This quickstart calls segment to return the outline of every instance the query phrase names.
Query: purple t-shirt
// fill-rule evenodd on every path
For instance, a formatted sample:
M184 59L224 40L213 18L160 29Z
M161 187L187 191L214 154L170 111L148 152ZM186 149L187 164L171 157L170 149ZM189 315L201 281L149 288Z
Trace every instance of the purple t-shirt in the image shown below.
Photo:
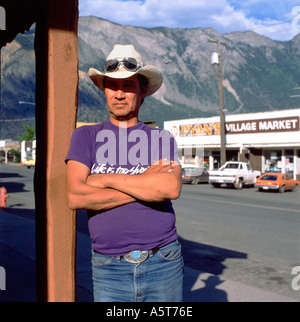
M72 135L70 147L66 160L74 160L82 163L90 168L91 174L102 173L121 173L129 175L138 175L145 171L152 163L162 158L178 161L176 144L172 135L167 131L150 127L141 122L134 126L128 128L118 127L108 121L101 124L78 127ZM166 245L178 238L175 225L175 215L171 201L166 201L157 203L135 202L104 211L88 211L89 219L89 230L92 241L92 248L100 253L111 256L121 256L133 250L147 250Z

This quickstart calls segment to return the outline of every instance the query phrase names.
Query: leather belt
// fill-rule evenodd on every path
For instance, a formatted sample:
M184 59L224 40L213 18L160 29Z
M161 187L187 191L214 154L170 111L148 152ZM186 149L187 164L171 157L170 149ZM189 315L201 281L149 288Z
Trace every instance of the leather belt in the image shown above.
M154 255L157 251L158 253L159 247L158 249L157 247L150 250L142 251L138 250L134 250L130 252L129 253L119 257L119 258L123 258L127 261L136 264L140 263L146 260L149 256ZM98 251L94 250L97 253L101 255L104 255L98 252ZM119 256L114 256L117 257Z

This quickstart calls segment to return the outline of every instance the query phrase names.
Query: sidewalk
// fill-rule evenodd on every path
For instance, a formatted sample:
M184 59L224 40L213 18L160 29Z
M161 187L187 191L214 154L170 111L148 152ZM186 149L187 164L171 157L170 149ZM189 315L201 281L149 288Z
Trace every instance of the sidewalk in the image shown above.
M0 302L4 301L9 302L32 302L36 301L35 264L35 222L32 218L30 219L0 209L0 266L5 269L5 286L6 290L0 290ZM290 302L297 302L294 299L279 295L270 293L266 291L229 280L224 280L218 276L199 271L189 267L185 267L184 302ZM92 292L92 286L90 260L90 238L86 233L78 231L77 236L77 302L93 301ZM3 288L3 280L0 275L0 288Z

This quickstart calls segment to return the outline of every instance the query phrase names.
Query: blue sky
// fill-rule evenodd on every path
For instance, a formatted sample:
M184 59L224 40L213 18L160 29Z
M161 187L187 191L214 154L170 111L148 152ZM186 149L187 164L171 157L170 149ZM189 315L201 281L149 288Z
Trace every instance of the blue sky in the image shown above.
M146 27L154 27L163 26L173 28L203 28L212 27L223 34L235 31L242 31L251 30L275 40L279 40L286 41L291 39L300 32L300 0L232 0L125 0L79 0L79 12L80 16L84 16L93 15L123 25L128 25Z

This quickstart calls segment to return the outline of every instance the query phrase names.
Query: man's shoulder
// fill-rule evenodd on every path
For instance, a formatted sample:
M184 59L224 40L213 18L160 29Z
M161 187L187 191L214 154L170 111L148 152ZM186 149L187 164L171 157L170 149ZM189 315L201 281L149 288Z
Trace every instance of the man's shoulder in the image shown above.
M170 139L174 138L172 134L169 131L162 128L156 127L152 127L143 123L143 130L147 132L152 137L156 138L157 137L168 139Z
M96 133L103 129L105 129L107 127L106 122L102 122L104 123L96 123L88 124L86 123L76 128L74 132L81 133Z
M170 132L162 128L155 126L157 127L150 126L144 123L143 124L143 129L146 131L150 131L148 132L155 131L159 133L170 133Z

